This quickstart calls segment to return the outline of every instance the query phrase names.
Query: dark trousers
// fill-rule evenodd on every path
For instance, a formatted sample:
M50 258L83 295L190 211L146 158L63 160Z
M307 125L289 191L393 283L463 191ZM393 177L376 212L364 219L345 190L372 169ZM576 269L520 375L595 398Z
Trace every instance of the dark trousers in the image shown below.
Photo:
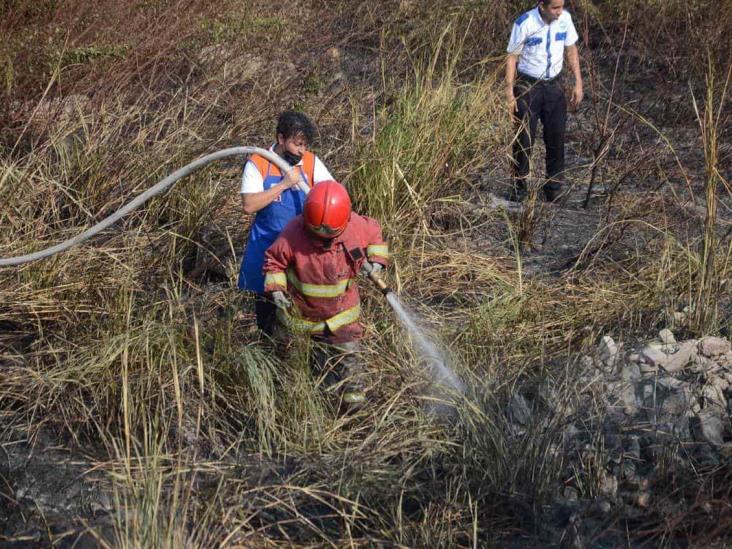
M264 296L260 295L255 295L255 314L257 327L266 334L270 336L273 335L276 322L276 312L277 308L271 300Z
M565 94L558 81L542 82L519 74L514 91L517 101L518 112L513 115L519 127L518 135L513 145L513 164L516 190L523 192L526 188L526 179L529 175L531 151L536 134L538 122L542 121L546 155L546 171L547 179L543 189L548 200L554 200L560 192L565 168L564 147L567 111Z

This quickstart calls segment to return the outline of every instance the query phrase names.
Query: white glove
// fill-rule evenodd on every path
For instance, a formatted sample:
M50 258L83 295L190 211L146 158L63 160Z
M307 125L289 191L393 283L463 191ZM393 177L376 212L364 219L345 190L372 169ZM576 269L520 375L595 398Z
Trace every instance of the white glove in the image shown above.
M360 272L364 275L368 276L370 273L377 274L382 270L383 270L383 266L379 263L366 261L362 266Z
M271 293L271 298L274 304L280 309L285 310L292 306L292 302L288 298L283 291L276 291Z

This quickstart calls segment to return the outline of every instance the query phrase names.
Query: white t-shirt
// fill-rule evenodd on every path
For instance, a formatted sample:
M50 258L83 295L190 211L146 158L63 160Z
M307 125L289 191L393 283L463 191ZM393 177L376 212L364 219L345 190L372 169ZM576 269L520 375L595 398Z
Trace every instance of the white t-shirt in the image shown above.
M571 16L565 9L558 19L549 24L543 20L537 7L521 15L514 23L508 45L507 52L518 56L518 71L531 77L539 79L548 79L556 77L562 70L564 54L564 48L574 45L578 39L578 35L572 21Z
M263 192L264 190L263 184L264 180L263 176L252 161L247 161L243 170L240 194ZM314 162L313 184L334 179L328 170L316 155ZM269 148L270 151L274 151L274 145ZM302 160L296 165L302 167Z

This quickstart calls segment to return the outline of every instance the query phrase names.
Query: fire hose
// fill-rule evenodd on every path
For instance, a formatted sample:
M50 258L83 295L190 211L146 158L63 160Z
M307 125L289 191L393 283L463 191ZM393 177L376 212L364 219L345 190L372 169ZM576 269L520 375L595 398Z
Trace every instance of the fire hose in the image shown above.
M277 165L284 173L292 169L289 164L274 152L255 147L232 147L204 156L176 171L168 176L105 219L79 234L54 246L29 254L7 258L0 258L0 267L14 266L46 258L76 246L96 235L139 207L149 199L163 192L181 179L199 170L211 162L232 156L241 155L258 154ZM301 177L299 184L300 188L307 193L310 189Z
M162 193L181 179L197 171L212 162L233 156L256 154L261 156L272 162L284 173L291 170L292 166L274 152L256 147L246 147L242 146L225 149L206 155L183 167L168 176L138 196L114 213L88 229L71 238L60 243L39 251L23 255L7 258L0 258L0 267L7 267L19 265L46 258L74 247L93 237L139 207L151 198ZM369 277L383 293L387 294L390 290L379 276L371 271L369 264L366 268ZM311 190L301 175L298 182L298 187L306 194Z

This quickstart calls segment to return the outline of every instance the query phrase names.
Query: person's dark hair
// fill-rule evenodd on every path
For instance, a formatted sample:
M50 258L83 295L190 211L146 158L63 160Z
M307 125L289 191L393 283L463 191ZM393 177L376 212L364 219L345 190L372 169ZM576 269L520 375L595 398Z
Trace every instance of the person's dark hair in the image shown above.
M316 130L314 125L303 113L295 111L286 111L281 113L278 119L276 131L278 135L280 134L286 139L294 137L302 134L305 138L309 145L314 141Z

